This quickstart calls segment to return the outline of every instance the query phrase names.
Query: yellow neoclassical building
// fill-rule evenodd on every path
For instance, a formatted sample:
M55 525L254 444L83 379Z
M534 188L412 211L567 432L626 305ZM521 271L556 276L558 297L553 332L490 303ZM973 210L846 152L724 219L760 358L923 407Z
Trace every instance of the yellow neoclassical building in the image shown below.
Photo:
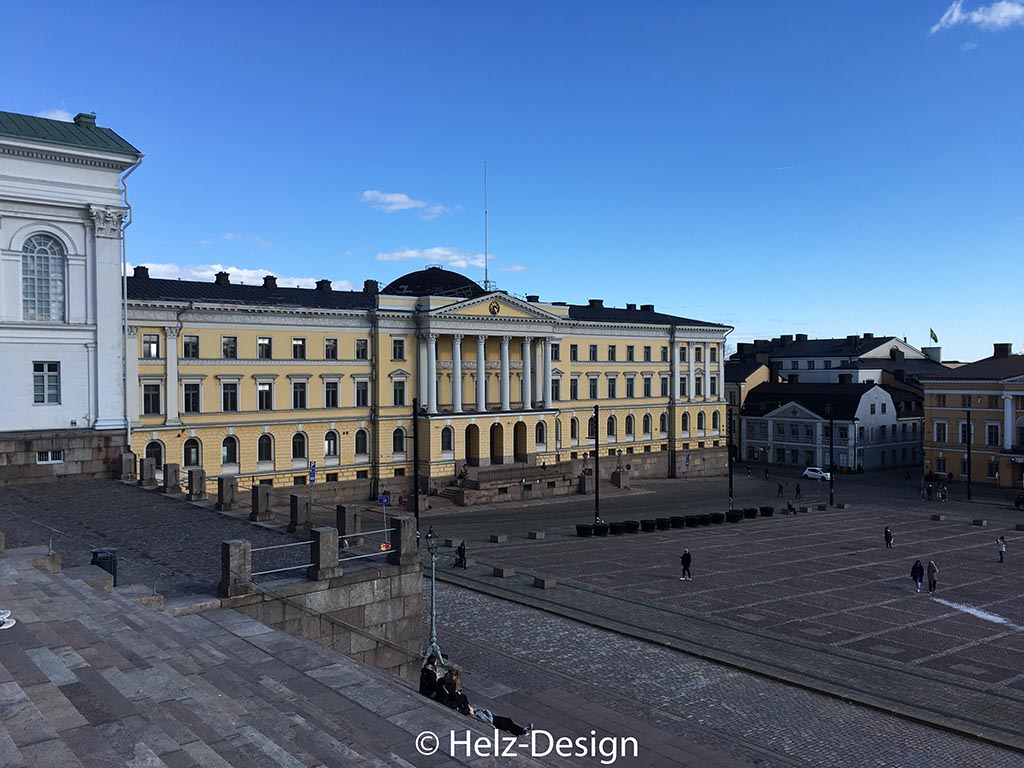
M132 450L157 462L204 468L209 479L234 474L242 484L364 483L367 498L384 489L411 490L414 452L418 454L422 491L437 491L452 483L465 467L535 466L580 461L594 451L594 431L601 456L628 456L634 476L678 476L697 471L714 474L726 466L724 340L731 327L659 313L651 305L607 307L599 299L578 306L487 290L459 273L433 266L398 278L382 289L369 280L361 291L336 291L327 280L310 289L280 287L271 275L260 285L233 285L227 272L206 283L150 278L144 266L128 278L128 401Z

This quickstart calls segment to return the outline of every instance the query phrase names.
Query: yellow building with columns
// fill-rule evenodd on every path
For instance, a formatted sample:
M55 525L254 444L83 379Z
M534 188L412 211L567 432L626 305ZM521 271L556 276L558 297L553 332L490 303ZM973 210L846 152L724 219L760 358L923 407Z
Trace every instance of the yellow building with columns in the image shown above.
M187 469L203 467L209 478L234 474L241 484L355 483L370 499L385 488L398 493L410 491L416 433L422 491L441 491L466 468L531 467L578 462L593 453L596 428L600 456L628 457L634 476L677 476L723 472L726 464L724 342L731 327L658 313L652 305L605 307L600 299L578 306L487 290L461 274L433 266L401 277L382 289L369 280L361 291L335 291L327 280L310 289L280 287L271 275L260 285L235 285L224 272L208 283L150 278L144 266L128 279L128 409L132 426L131 445L135 453ZM599 406L600 425L593 422L594 406Z

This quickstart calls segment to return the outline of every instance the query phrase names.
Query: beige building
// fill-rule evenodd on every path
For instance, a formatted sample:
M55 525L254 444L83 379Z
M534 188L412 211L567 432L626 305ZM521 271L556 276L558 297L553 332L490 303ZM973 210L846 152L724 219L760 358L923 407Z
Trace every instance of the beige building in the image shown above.
M981 484L1018 492L1024 489L1024 355L1011 354L1011 344L995 344L993 356L929 377L922 381L925 393L925 417L924 436L925 472L940 476L952 474L955 482Z
M717 472L725 466L725 385L723 344L730 327L658 313L652 305L605 307L600 299L579 306L487 291L467 277L435 266L403 276L381 290L369 280L362 291L334 291L329 281L320 281L315 289L281 288L269 275L262 285L235 285L225 272L209 283L154 279L140 266L128 280L129 405L132 450L163 463L205 468L209 478L232 474L245 484L359 483L371 497L381 491L409 492L413 470L413 434L417 435L422 490L435 492L453 483L463 468L518 465L524 469L581 460L592 452L597 429L601 456L628 457L635 476L678 476L694 470ZM594 405L599 406L599 424L594 424Z

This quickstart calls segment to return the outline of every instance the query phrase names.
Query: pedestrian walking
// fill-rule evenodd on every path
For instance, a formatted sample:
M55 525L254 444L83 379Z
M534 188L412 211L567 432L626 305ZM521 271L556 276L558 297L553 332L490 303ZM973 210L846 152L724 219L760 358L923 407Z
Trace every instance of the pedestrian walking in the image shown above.
M917 560L912 567L910 575L916 586L916 590L919 594L921 590L921 586L924 576L925 570L920 560Z
M765 467L764 470L764 477L766 481L770 480L770 472L769 468Z
M802 498L801 491L801 486L799 482L798 482L795 487L795 498L798 500Z
M999 562L1003 564L1006 551L1006 541L1004 536L1000 536L996 541L998 549L999 557Z
M783 484L780 480L778 483L778 488L777 497L779 498L783 498L784 496L784 486Z
M928 592L931 593L935 592L937 588L937 582L938 570L934 561L929 561L927 568L928 582Z
M466 549L464 541L461 541L456 549L456 559L454 565L455 568L461 568L468 571L466 556Z
M884 539L886 548L892 548L894 537L893 533L891 531L890 527L887 526L884 531Z
M684 549L680 559L682 574L679 580L684 580L693 579L690 570L692 560L692 556L688 549Z
M927 501L931 501L933 498L933 488L931 484L928 484L926 490Z

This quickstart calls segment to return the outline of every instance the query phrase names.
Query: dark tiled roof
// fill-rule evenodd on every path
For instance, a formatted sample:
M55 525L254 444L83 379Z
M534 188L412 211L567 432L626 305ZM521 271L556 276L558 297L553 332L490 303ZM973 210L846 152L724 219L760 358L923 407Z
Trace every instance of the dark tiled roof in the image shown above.
M801 405L822 418L828 418L825 405L834 404L833 418L848 421L853 419L863 395L877 385L869 384L830 384L826 383L788 384L776 384L766 383L753 388L747 395L741 415L758 417L771 412L777 408L791 402Z
M448 296L472 298L484 295L488 292L470 278L457 272L446 270L438 266L430 266L425 269L410 273L398 278L387 285L380 293L392 295L427 296Z
M0 136L5 136L67 146L100 150L121 154L137 156L142 153L109 128L83 125L63 121L5 112L0 112Z
M959 380L1002 380L1024 375L1024 355L1011 355L1002 357L990 357L952 369L948 369L922 377L922 381Z
M784 345L773 340L772 353L773 358L845 357L852 358L897 340L896 337L874 337L870 339L859 338L855 342L847 339L810 339L803 341L792 341Z
M715 324L671 315L650 310L606 307L598 307L587 305L569 305L569 318L576 320L594 322L644 324L663 325L681 325L732 330L730 326Z
M765 364L750 362L726 362L725 367L725 380L729 383L739 383L744 381Z
M325 291L314 289L277 287L269 288L258 285L222 285L212 282L184 281L163 279L128 277L127 282L129 300L149 301L200 302L292 308L323 309L372 309L376 304L376 296L359 291Z

